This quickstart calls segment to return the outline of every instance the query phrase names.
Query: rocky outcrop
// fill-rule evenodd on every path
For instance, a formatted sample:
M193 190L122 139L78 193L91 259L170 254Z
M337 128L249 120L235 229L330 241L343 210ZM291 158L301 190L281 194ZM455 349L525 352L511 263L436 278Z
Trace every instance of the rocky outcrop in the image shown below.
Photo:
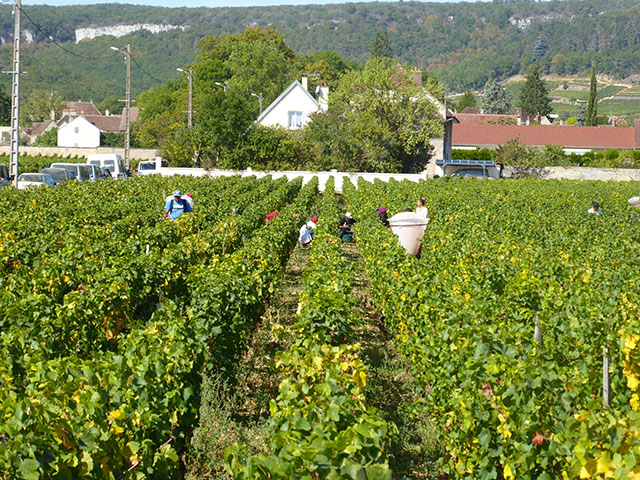
M86 39L92 39L100 36L111 35L109 36L119 37L141 30L146 30L154 34L177 29L185 30L185 26L172 25L166 24L153 24L137 23L139 24L123 25L119 25L96 27L80 28L75 30L75 39L76 43Z

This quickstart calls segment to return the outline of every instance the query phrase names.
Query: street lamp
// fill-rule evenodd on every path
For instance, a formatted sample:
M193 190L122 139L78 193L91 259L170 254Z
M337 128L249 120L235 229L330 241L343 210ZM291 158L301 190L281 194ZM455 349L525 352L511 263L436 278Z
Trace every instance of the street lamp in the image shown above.
M262 93L257 94L253 93L251 93L251 96L253 96L259 99L260 116L262 114L263 108L263 97Z
M225 81L224 84L223 84L219 82L214 82L216 86L217 85L223 87L225 95L227 93L228 89L228 81Z
M184 73L188 76L189 95L188 98L188 126L192 128L193 98L193 72L191 67L187 72L181 68L176 68L177 71Z
M110 46L111 50L122 53L125 57L126 63L126 96L124 101L125 103L125 139L124 156L125 168L128 172L130 165L130 96L131 84L130 86L131 78L130 55L130 44L126 44L126 51L123 51L116 47Z

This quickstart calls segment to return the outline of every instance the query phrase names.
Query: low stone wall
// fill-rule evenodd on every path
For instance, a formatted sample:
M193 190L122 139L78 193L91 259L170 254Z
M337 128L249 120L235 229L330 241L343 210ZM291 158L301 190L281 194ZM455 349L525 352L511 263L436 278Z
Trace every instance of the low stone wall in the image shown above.
M164 176L180 175L201 176L211 176L215 177L239 175L244 177L251 176L255 176L259 178L270 175L275 179L283 177L287 177L289 181L299 177L303 177L303 184L309 182L314 176L319 178L319 188L322 193L327 181L330 177L335 177L335 190L341 193L344 180L349 180L357 186L360 180L367 181L372 183L377 179L388 183L391 178L398 181L406 180L417 182L427 179L426 172L419 174L363 173L350 173L334 171L324 172L296 171L255 171L250 168L245 170L236 171L232 170L209 170L194 168L161 168L160 173Z
M82 157L86 157L91 154L115 153L124 156L124 148L115 147L82 148L60 147L48 147L26 146L19 146L19 154L34 156L38 155L49 156L60 156L65 158ZM154 149L130 149L130 158L138 160L154 160L159 153ZM0 154L10 155L10 146L0 146Z
M527 167L505 166L502 171L503 178L529 178L552 179L585 180L616 181L640 181L640 169L591 168L589 167Z

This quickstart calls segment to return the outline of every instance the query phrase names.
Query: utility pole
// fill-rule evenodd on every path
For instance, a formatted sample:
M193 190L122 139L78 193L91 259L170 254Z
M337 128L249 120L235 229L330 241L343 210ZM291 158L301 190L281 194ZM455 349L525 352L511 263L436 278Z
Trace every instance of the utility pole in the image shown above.
M187 72L181 68L177 68L176 70L183 73L186 73L188 77L188 93L188 127L191 128L193 124L192 118L193 110L193 70L191 67Z
M125 167L128 173L130 166L130 109L131 77L130 45L131 44L127 44L126 49L126 88L125 107L126 111L125 116L125 159L124 157Z
M13 56L12 81L11 134L10 171L10 176L13 175L14 187L18 186L19 145L19 95L20 91L19 87L20 69L20 43L21 31L20 24L21 0L16 0L16 4L14 10L14 47Z

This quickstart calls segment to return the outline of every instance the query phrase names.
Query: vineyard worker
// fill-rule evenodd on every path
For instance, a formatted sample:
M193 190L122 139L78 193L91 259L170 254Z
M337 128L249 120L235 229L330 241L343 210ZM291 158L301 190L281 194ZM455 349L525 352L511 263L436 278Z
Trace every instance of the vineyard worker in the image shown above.
M310 221L304 224L300 229L298 242L303 246L306 246L310 244L312 240L313 234L316 228L316 225L318 221L318 217L313 217Z
M278 211L274 211L270 213L265 217L264 222L265 225L269 223L272 220L279 215L280 215L280 212Z
M603 214L600 208L600 206L599 202L593 201L592 204L592 208L588 210L588 213L592 214L601 215Z
M389 224L387 215L387 211L386 207L381 207L377 209L376 214L384 226L389 227Z
M351 228L357 222L353 218L351 212L346 212L344 217L341 218L338 226L339 230L339 236L341 240L345 235L353 235Z
M182 198L182 194L180 190L175 190L173 194L173 199L167 202L165 206L163 217L171 220L175 220L181 215L186 212L192 212L193 210L191 206L187 200Z
M416 213L426 218L428 217L428 209L425 205L426 201L425 198L420 198L417 202L417 204Z

